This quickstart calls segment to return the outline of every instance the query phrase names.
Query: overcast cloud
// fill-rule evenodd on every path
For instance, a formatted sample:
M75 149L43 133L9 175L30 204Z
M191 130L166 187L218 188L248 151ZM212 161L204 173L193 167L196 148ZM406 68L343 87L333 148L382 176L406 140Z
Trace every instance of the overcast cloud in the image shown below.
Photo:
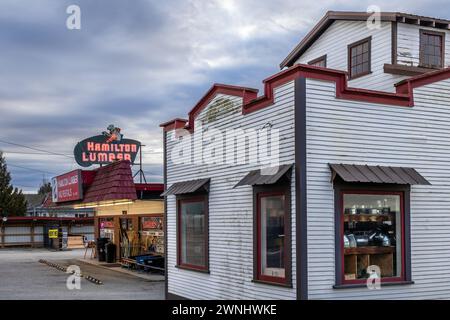
M144 159L147 180L162 182L162 135L158 124L175 117L186 117L188 111L214 82L242 85L260 88L263 79L278 71L278 64L324 14L328 10L346 10L365 11L369 5L379 5L383 11L399 11L450 19L447 1L423 1L415 0L405 1L317 0L313 2L293 0L273 1L218 0L212 1L190 0L78 0L0 0L0 140L21 144L70 156L77 141L100 133L111 123L121 127L126 137L139 140L146 145ZM77 168L75 162L68 157L47 155L0 142L0 149L5 152L15 185L28 192L35 191L43 179ZM66 25L66 9L71 3L81 7L81 30L67 30Z

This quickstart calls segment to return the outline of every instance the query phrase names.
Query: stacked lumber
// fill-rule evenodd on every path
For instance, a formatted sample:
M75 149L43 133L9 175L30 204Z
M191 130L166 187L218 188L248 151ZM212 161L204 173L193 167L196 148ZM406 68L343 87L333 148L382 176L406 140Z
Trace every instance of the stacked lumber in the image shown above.
M68 243L67 245L69 249L71 249L84 248L84 245L83 236L68 236Z

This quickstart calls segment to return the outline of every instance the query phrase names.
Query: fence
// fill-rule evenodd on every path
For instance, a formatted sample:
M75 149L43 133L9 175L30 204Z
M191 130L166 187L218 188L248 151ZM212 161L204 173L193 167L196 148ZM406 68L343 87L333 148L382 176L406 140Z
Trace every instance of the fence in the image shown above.
M48 228L61 228L69 234L67 235L83 235L89 240L94 240L94 225L93 218L71 218L67 217L61 218L39 217L10 217L5 220L0 222L0 248L15 246L44 247L48 241Z

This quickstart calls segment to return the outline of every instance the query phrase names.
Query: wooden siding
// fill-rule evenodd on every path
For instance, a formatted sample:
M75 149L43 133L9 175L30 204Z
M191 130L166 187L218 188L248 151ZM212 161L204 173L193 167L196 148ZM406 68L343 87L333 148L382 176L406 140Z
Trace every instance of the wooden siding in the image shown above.
M384 73L384 64L391 64L391 30L392 24L389 22L382 22L380 29L367 29L365 21L335 21L296 62L305 64L310 61L326 54L327 56L327 68L348 71L348 45L370 36L372 37L371 69L372 73L368 75L349 81L349 86L353 87L384 91L391 92L395 91L394 84L406 78L401 76Z
M450 31L446 30L420 26L402 23L398 23L398 32L397 30L398 38L397 63L399 64L411 66L419 66L420 52L420 30L427 30L440 32L445 33L445 61L444 65L449 67L450 61Z
M253 164L234 166L218 164L212 165L176 165L170 161L170 154L174 144L174 130L167 133L167 150L168 154L167 173L167 185L182 181L203 178L211 178L209 200L209 249L210 273L208 274L176 268L176 208L174 196L168 196L167 201L168 291L173 294L194 299L296 299L295 212L294 196L292 196L292 276L293 288L280 287L252 282L253 276L253 203L252 187L244 186L233 189L234 185L251 170L258 169L258 165ZM280 154L280 164L289 164L294 162L294 83L290 82L275 89L275 105L247 115L234 112L219 115L220 120L207 123L209 131L214 128L221 130L229 128L260 129L270 121L275 129L279 129L281 141ZM242 107L242 98L219 94L207 105L211 106L217 99L224 98L230 99ZM196 118L203 119L208 111L208 106ZM294 181L292 181L292 192L294 189ZM194 128L199 129L197 122ZM196 153L195 158L200 157Z
M308 243L309 299L429 299L450 298L450 275L447 271L450 267L450 142L448 138L450 130L450 79L415 89L415 106L411 108L378 105L367 103L335 99L335 83L307 79L307 153ZM328 163L340 163L415 167L430 182L432 186L411 186L411 245L412 279L416 284L384 287L380 290L356 289L332 289L335 280L334 217L334 197L328 164Z

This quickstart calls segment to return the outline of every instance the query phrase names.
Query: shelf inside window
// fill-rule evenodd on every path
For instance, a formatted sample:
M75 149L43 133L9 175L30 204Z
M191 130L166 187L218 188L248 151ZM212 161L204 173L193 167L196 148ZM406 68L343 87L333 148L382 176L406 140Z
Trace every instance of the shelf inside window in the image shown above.
M375 222L382 221L391 220L395 217L395 213L390 213L388 214L344 214L344 221L347 222L351 221L368 222Z
M363 246L365 247L348 248L344 248L344 253L345 255L364 254L380 254L391 253L395 252L395 246L384 247L378 246Z
M344 249L345 267L345 280L352 280L364 278L366 277L364 273L369 265L376 265L380 267L382 277L392 277L394 274L394 266L393 262L395 251L395 246L387 247L365 246L367 247L346 248Z

